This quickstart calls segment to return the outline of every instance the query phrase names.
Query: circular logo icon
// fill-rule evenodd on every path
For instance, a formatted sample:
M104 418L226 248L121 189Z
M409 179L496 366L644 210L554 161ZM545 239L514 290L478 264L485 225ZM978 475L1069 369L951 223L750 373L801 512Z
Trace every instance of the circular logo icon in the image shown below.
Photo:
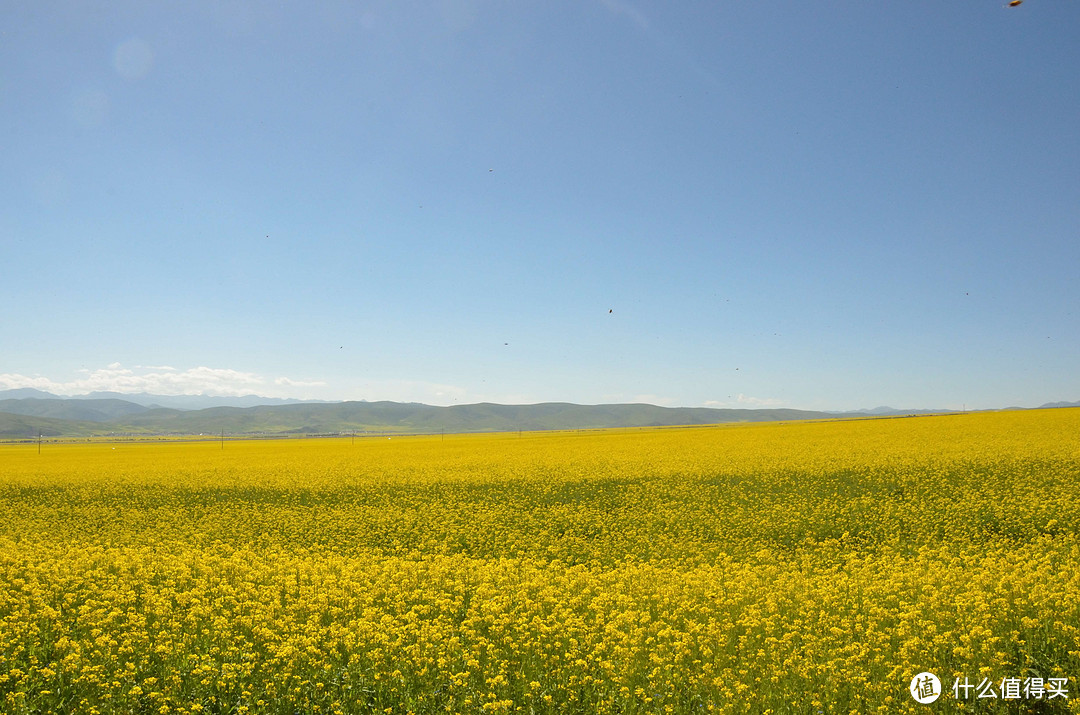
M935 674L928 672L922 672L915 676L911 681L909 689L912 696L919 704L929 704L935 702L941 696L941 684L939 679Z

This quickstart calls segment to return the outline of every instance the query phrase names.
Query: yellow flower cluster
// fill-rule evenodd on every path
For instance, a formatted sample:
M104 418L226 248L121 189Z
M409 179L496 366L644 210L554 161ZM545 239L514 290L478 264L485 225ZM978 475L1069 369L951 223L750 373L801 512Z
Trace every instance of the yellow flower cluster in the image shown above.
M907 691L913 675L927 670L940 676L947 701L954 679L1066 678L1069 698L951 702L949 707L981 712L1080 712L1080 409L1061 409L894 419L635 430L369 439L178 443L73 444L0 446L0 711L8 713L744 713L923 712Z

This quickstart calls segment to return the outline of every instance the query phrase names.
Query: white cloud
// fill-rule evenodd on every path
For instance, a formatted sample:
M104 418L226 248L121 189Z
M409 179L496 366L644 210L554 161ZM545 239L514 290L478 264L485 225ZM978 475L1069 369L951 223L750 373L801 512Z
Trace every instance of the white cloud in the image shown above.
M295 394L295 390L325 385L325 383L310 381L295 381L284 377L271 381L257 374L230 369L201 366L182 370L169 366L137 366L132 369L115 362L104 368L79 371L80 376L70 381L56 380L41 376L32 377L18 374L0 374L0 390L29 387L60 395L74 395L100 391L108 391L128 394L143 393L166 395L199 394L215 396L235 396L255 393L264 396L306 396ZM275 385L286 390L272 389Z
M643 13L636 7L622 0L600 0L601 4L605 6L609 11L616 15L623 15L629 18L639 27L645 31L649 28L649 22Z
M535 402L522 395L482 395L456 385L416 380L392 379L361 381L351 384L333 384L320 380L291 378L287 376L268 377L256 373L224 368L206 367L180 368L164 365L137 365L129 368L116 361L103 368L77 370L73 379L66 380L37 375L31 376L10 373L0 374L0 389L33 388L63 396L80 395L93 392L115 392L125 394L236 396L254 394L265 397L309 399L350 399L372 401L420 402L425 404L446 406L487 401L508 403Z
M48 378L42 377L31 377L15 374L0 374L0 388L5 389L30 388L42 390L51 392L55 392L56 383Z
M713 400L708 400L703 403L705 407L724 408L741 408L745 409L754 408L773 408L785 406L785 401L774 398L762 398L750 396L740 393L733 398L729 398L727 401Z
M323 381L309 381L295 380L285 377L279 377L274 380L274 384L281 386L296 387L323 387L327 385L327 383Z
M354 399L361 399L369 401L377 401L418 402L431 405L445 406L470 403L480 401L476 396L472 396L465 388L453 385L422 381L392 379L362 382L351 389L350 393L354 395Z
M640 394L635 396L632 400L633 403L644 403L659 406L673 406L677 403L676 399L653 394Z
M524 393L505 393L499 395L487 397L481 401L502 404L514 404L518 405L533 404L550 401L559 401L557 400L541 400L530 394Z
M117 45L113 54L113 66L116 72L125 79L136 80L148 75L153 66L154 54L148 43L140 38L135 37L124 41Z
M644 393L629 395L626 393L602 393L599 398L601 404L639 404L641 403L667 407L681 406L678 399L664 396L652 393Z

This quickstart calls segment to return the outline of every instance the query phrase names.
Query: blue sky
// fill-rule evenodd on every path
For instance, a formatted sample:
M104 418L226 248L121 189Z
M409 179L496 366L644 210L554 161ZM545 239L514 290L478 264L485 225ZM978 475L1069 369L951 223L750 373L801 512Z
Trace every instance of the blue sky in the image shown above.
M0 299L0 388L32 386L67 395L98 389L428 402L651 402L662 405L849 409L872 406L986 408L1080 398L1080 3L1055 0L873 3L555 1L329 2L44 2L6 4L0 12Z

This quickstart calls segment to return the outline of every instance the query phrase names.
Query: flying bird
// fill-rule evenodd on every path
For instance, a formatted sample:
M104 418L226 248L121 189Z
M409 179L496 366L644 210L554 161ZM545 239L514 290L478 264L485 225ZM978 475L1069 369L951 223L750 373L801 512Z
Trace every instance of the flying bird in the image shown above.
M1016 7L1020 5L1021 5L1024 0L1011 0L1008 4L1009 7Z

